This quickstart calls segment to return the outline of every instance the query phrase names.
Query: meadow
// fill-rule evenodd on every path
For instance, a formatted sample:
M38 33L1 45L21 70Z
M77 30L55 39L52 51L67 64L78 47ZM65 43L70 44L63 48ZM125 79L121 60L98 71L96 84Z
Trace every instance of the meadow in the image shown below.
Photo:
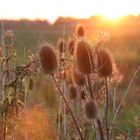
M115 140L136 139L140 139L140 85L140 72L137 71L140 65L140 17L131 17L131 16L123 19L117 23L112 23L105 21L100 20L98 17L93 17L89 19L82 19L80 20L68 18L59 18L52 26L46 21L30 21L26 20L16 21L3 21L4 25L4 31L8 30L12 30L14 35L14 46L16 47L16 51L17 57L16 56L17 65L22 65L20 64L26 63L26 58L28 58L28 54L35 54L39 52L39 47L42 41L46 41L56 48L59 38L62 38L68 41L75 33L76 26L79 24L83 25L86 31L86 37L91 40L94 47L98 42L98 36L100 32L107 34L107 40L104 44L103 47L110 52L111 55L116 64L117 70L117 79L115 79L112 88L115 94L115 103L117 107L127 90L127 95L124 100L121 107L116 123L117 123L117 128ZM43 140L56 139L57 135L57 126L58 120L57 116L59 108L59 101L56 88L53 86L53 82L51 82L51 78L47 76L43 76L39 72L40 77L33 77L34 85L34 89L29 93L27 101L27 118L33 120L28 127L28 140L34 140L38 139ZM64 138L63 135L65 130L62 124L61 129L60 139L75 139L67 134ZM91 139L95 138L93 131L87 139ZM111 110L108 115L111 121L113 115ZM69 130L68 134L69 133L74 135L73 130ZM76 115L79 110L75 111L76 109L72 111L74 111ZM17 124L17 130L18 128L22 129ZM25 131L24 128L20 134ZM19 136L16 133L14 137ZM47 114L47 118L48 119L43 115ZM41 114L37 117L36 114ZM22 123L26 120L24 120L20 122ZM52 135L48 134L52 132ZM78 136L77 139L81 139ZM18 137L17 140L21 140ZM44 125L46 122L47 126ZM89 122L84 122L85 124ZM83 127L83 124L80 125ZM47 128L47 130L43 130ZM77 132L75 135L77 136Z

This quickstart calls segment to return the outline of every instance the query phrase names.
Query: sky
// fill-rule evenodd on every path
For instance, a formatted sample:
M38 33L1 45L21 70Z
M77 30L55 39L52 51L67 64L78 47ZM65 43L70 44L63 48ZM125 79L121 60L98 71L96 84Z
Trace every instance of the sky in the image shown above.
M87 18L94 15L102 15L111 19L114 19L120 16L129 15L129 14L136 15L140 14L140 0L0 0L0 18L3 19L19 19L23 18L32 19L48 19L50 22L54 22L59 16L62 16L67 17L67 16L79 18Z

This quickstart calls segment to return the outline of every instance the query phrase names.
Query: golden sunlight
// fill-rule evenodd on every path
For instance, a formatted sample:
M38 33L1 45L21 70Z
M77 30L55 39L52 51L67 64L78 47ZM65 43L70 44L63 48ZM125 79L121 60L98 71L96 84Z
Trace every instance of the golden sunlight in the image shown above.
M34 19L38 18L39 19L48 19L49 21L54 22L59 16L63 16L65 17L67 16L79 18L87 18L91 16L97 15L101 15L112 20L114 20L118 19L118 17L127 15L129 14L134 15L138 15L140 12L140 1L136 0L119 0L115 1L111 0L93 0L95 1L89 0L82 0L84 1L78 0L73 0L69 1L63 0L55 1L57 0L40 0L35 2L32 0L26 0L22 1L16 0L8 1L10 0L3 0L5 1L1 1L0 10L0 18L20 19L21 18Z

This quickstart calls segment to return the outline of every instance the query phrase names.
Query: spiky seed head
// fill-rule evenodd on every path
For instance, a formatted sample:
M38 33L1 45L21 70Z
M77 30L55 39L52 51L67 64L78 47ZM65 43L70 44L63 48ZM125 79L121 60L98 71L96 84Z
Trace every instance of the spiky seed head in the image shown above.
M80 96L82 100L85 100L86 99L86 95L84 91L85 90L81 90L80 92Z
M59 53L63 53L66 52L66 43L64 39L60 38L58 41L57 46Z
M113 71L113 67L111 58L107 51L106 51L102 49L102 51L101 49L98 53L98 58L97 62L98 60L97 66L98 64L98 71L100 76L105 77L111 76Z
M85 85L86 81L85 77L78 69L74 69L73 72L73 74L74 80L77 86L81 86Z
M97 110L94 102L92 101L90 101L86 103L85 108L85 112L88 119L95 119L97 116Z
M51 46L47 45L43 45L41 48L40 53L40 59L43 71L48 74L52 74L56 71L57 67L58 63L57 65L57 57L54 50L53 50Z
M82 25L78 25L76 29L76 32L77 36L81 38L81 37L85 37L85 30L83 26Z
M88 75L92 73L94 69L94 66L92 53L89 43L88 43L84 40L80 40L77 44L76 54L77 64L80 72L86 75Z
M77 96L77 90L75 86L74 85L70 85L69 88L69 98L72 100L76 98Z
M34 85L33 80L34 79L30 78L29 83L29 90L32 90Z
M68 45L68 50L70 55L73 55L74 53L75 47L75 43L74 39L70 39Z

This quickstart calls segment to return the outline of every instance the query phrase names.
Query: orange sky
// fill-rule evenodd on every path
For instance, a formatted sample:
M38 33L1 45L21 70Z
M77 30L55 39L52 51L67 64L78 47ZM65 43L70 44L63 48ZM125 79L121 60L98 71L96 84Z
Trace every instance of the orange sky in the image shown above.
M36 19L36 18L43 19L48 19L51 23L55 20L60 16L70 16L78 18L85 18L90 17L90 16L99 14L111 19L115 19L121 16L130 14L134 15L138 15L140 12L140 0L68 0L21 0L23 1L17 0L0 0L0 18L21 19L19 18Z

